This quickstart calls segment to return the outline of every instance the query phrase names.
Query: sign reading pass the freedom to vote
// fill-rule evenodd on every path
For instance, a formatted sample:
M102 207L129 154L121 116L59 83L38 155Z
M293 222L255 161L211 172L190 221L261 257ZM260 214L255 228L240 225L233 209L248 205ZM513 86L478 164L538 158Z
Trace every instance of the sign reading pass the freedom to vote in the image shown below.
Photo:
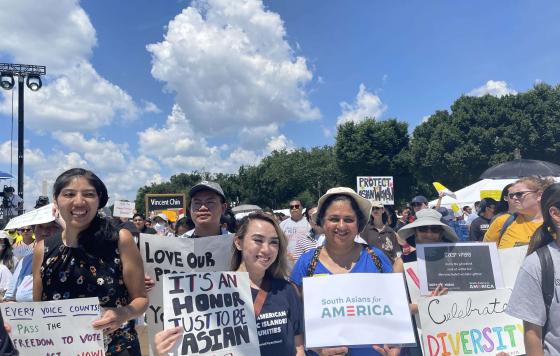
M0 308L5 322L12 327L11 337L14 345L18 350L21 356L52 355L63 356L68 355L77 356L104 356L104 346L102 330L94 330L91 323L99 318L101 311L98 298L82 298L55 301L18 303L0 303Z
M404 345L415 344L415 340L409 308L403 279L401 274L391 273L349 273L315 277L308 277L303 279L304 314L306 335L305 339L307 347L351 346L381 344Z

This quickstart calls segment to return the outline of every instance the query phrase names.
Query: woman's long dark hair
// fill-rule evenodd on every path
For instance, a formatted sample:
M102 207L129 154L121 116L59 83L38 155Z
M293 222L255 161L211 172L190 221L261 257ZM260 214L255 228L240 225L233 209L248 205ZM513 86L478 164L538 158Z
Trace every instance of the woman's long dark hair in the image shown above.
M78 241L87 253L100 257L111 256L114 252L114 245L118 240L118 230L113 226L109 220L96 215L87 228L78 234ZM53 186L53 190L54 200L56 201L62 190L72 182L76 178L81 177L87 180L95 189L99 199L99 205L97 209L103 208L107 204L108 198L107 188L100 178L90 171L82 168L73 168L61 174L56 180Z
M541 198L541 208L543 219L543 224L535 232L531 239L527 253L528 255L543 246L547 245L555 240L556 230L556 226L550 214L550 208L553 207L560 209L560 183L554 183L546 188L543 192Z
M3 265L7 267L10 271L11 272L13 272L15 266L13 260L13 250L11 245L9 239L5 238L1 238L0 241L5 239L5 248L3 248L2 253L0 256L0 259Z

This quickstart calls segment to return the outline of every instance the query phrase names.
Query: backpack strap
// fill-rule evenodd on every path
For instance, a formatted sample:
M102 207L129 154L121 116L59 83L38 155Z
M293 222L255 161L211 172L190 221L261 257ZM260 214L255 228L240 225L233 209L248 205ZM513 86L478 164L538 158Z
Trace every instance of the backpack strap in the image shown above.
M320 253L323 247L322 245L316 248L313 256L308 266L306 277L308 277L313 276L318 262Z
M366 250L368 254L369 254L378 270L381 273L383 273L382 264L380 259L375 252L375 251L368 246L366 246Z
M554 287L555 283L554 278L554 265L550 251L547 244L546 245L536 250L540 262L541 268L541 287L545 306L546 314L546 321L542 331L542 340L544 344L544 336L548 329L550 317L549 313L554 293Z
M262 281L257 295L254 302L254 309L255 317L259 316L267 296L270 287L270 283L269 279L265 276Z
M504 223L500 230L499 237L497 242L497 246L499 247L502 237L509 227L516 219L518 215L517 213L512 213L514 214L510 214L510 215Z

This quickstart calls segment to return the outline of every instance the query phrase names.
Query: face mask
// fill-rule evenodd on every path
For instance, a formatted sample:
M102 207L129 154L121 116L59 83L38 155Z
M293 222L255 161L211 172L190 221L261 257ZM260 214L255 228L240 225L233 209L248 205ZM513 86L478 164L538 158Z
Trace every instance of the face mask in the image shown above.
M156 223L154 227L154 229L155 229L157 233L164 233L166 228L165 225L158 223Z

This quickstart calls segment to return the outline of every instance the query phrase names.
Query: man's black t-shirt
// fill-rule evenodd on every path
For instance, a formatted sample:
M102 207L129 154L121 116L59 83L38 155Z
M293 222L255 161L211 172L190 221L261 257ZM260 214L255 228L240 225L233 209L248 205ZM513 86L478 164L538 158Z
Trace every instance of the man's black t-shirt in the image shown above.
M270 288L260 313L256 320L257 330L259 340L261 355L295 355L295 348L294 337L303 333L302 304L294 286L285 280L277 279L270 279ZM251 289L254 301L259 290Z
M487 219L482 216L480 216L474 220L471 224L469 234L469 240L474 242L478 241L479 242L483 241L484 237L485 234L489 227L490 223L490 219Z

